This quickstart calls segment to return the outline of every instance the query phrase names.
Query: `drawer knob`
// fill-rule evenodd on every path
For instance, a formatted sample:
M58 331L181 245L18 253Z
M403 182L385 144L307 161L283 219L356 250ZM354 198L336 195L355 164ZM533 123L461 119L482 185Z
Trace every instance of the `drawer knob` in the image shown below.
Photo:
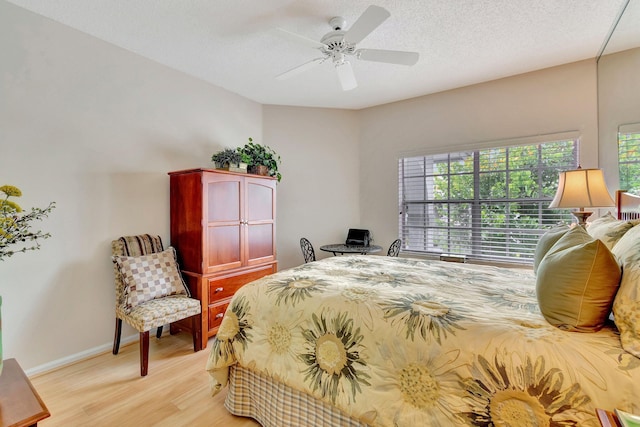
M216 314L215 318L218 319L222 318L224 315L224 313L219 313L217 314Z
M216 293L221 292L225 289L223 287L219 287L217 288L216 288L214 292Z

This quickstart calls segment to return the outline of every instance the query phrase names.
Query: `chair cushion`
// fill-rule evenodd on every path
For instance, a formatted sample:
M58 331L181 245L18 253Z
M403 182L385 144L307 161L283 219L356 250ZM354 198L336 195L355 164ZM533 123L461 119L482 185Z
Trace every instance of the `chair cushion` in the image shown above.
M592 238L582 227L574 227L560 238L547 253L539 265L536 280L537 297L542 314L549 323L563 330L579 332L594 332L602 328L611 311L611 306L620 282L620 267L615 257L601 240Z
M161 237L157 235L143 234L144 235L123 236L111 242L112 251L112 255L119 256L137 256L164 251ZM125 305L125 286L117 265L114 261L113 263L116 293L116 306L120 307Z
M181 294L158 299L154 299L140 304L132 309L125 312L124 307L116 308L116 317L124 319L133 327L140 332L148 331L153 328L178 321L200 313L201 309L200 301Z
M173 248L160 252L137 256L113 256L113 260L116 264L125 286L125 308L129 310L147 301L172 295L183 294L187 295L188 291L180 275L175 258L175 252Z

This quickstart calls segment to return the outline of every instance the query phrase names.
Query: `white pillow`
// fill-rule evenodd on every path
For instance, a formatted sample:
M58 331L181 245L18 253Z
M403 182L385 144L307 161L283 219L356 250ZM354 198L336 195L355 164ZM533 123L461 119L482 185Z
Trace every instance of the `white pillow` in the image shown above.
M609 212L587 224L587 231L594 239L599 239L611 250L625 233L638 223L637 221L618 220Z
M640 358L640 225L636 225L623 236L613 248L613 252L622 265L623 272L619 289L613 305L614 320L619 330L622 347L628 352Z

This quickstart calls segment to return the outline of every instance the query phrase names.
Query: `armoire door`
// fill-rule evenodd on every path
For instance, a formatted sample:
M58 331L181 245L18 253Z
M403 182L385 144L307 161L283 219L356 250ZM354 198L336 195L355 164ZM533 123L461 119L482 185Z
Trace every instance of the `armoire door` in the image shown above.
M205 222L203 226L204 238L204 273L211 273L240 267L244 265L242 244L244 223L242 211L244 203L243 196L244 177L234 175L214 174L204 174L203 181L205 199L203 217Z
M245 258L245 265L250 266L275 261L276 257L275 236L275 217L276 213L275 206L275 201L276 180L247 177L245 181L244 225L245 229L244 242Z

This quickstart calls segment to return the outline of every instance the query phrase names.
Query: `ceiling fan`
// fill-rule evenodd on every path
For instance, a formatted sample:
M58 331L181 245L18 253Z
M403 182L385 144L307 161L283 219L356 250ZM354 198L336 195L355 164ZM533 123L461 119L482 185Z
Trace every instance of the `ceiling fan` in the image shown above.
M324 55L295 67L277 76L277 80L283 80L303 72L329 60L333 62L343 90L347 91L356 88L357 84L352 67L347 57L352 56L360 60L397 64L411 66L418 62L419 54L414 52L374 49L356 49L356 45L386 20L391 15L387 10L378 6L370 5L348 30L343 30L346 23L345 19L341 17L333 17L328 21L333 30L323 36L319 42L280 28L282 34L295 41L319 50Z

